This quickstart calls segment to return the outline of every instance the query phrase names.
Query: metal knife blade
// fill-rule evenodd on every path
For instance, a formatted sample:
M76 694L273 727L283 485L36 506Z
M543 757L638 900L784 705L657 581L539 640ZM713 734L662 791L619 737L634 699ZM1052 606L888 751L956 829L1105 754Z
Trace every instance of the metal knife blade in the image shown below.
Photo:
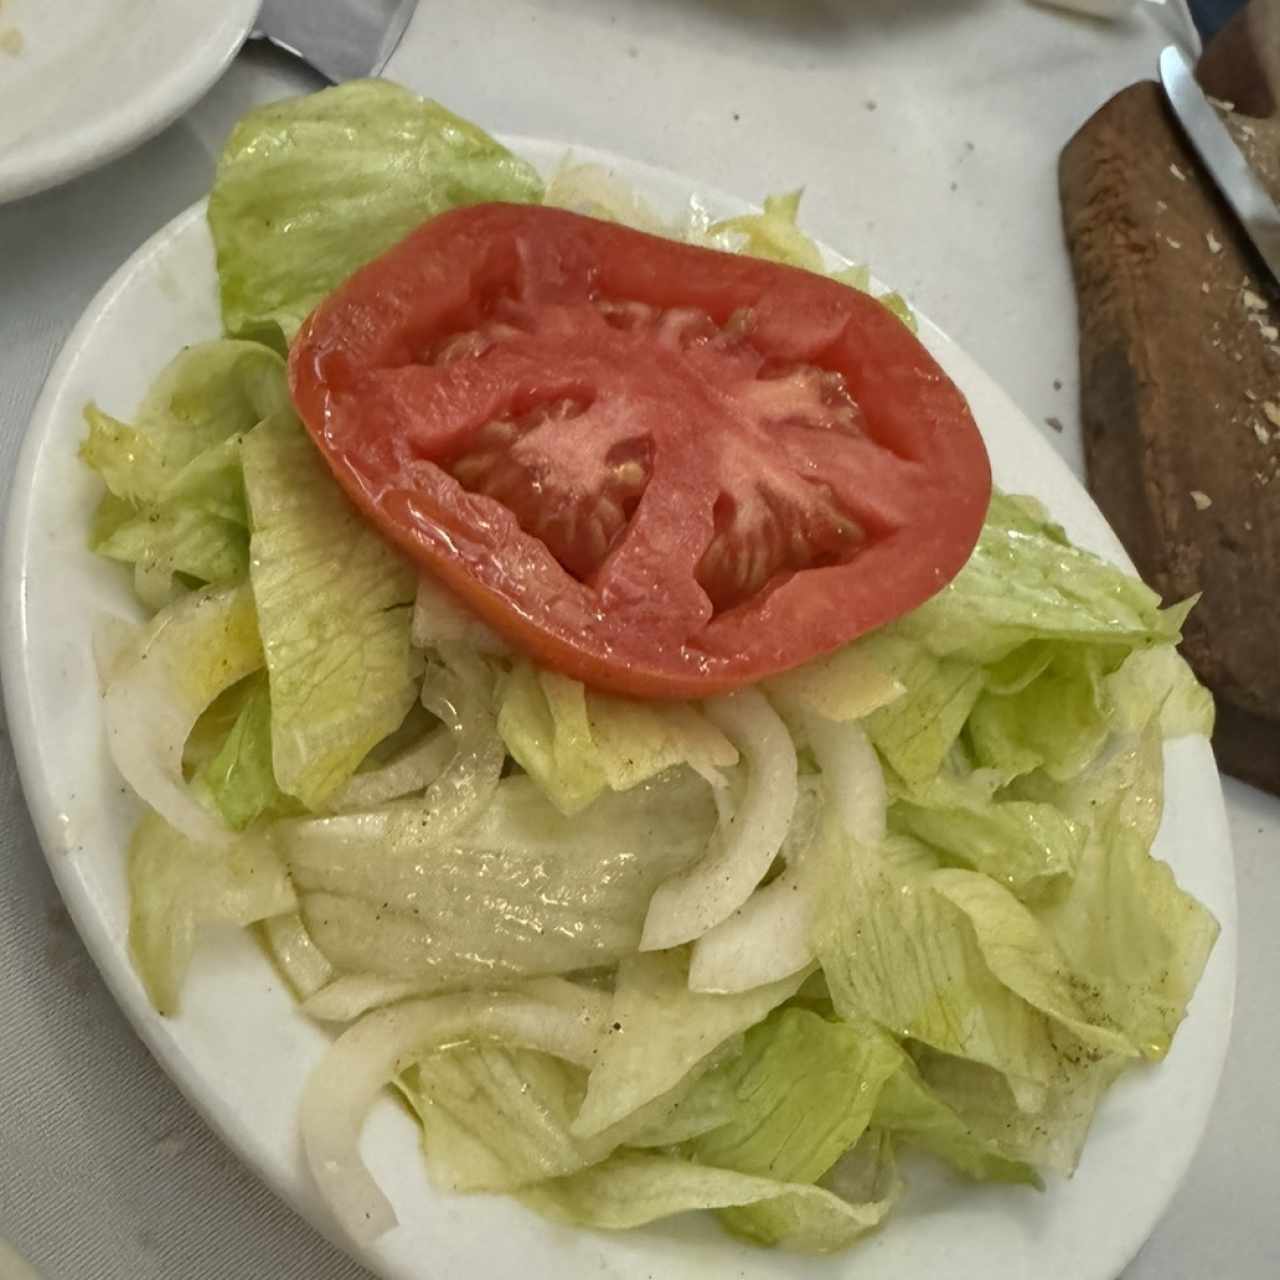
M1280 283L1280 210L1242 153L1194 78L1190 64L1177 47L1169 46L1162 51L1159 60L1160 78L1170 105L1195 149L1271 273Z
M395 50L417 5L414 0L295 0L264 0L254 34L304 60L333 83L379 74Z

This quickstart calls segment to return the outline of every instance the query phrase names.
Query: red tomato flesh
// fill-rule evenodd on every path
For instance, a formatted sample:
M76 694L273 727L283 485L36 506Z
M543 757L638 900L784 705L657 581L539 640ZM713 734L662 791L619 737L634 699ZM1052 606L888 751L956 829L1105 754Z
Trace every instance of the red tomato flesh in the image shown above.
M813 273L667 240L549 207L488 204L443 213L356 274L313 313L290 351L290 388L298 411L341 485L378 528L532 659L597 687L639 697L696 699L753 682L834 649L919 605L958 573L977 539L991 493L988 457L963 397L909 330L873 298Z

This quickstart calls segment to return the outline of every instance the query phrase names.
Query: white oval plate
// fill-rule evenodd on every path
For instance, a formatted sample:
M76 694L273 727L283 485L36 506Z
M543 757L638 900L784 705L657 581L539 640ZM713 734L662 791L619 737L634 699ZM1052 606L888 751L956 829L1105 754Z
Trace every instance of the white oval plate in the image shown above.
M0 204L51 187L111 160L155 134L179 116L219 78L250 31L260 0L0 0L0 31L17 31L22 47L15 53L0 53Z
M335 1229L317 1202L300 1157L295 1118L304 1078L327 1044L325 1033L298 1014L280 979L247 935L235 931L209 938L199 950L179 1018L163 1020L152 1011L129 963L123 852L137 811L106 757L89 636L97 610L135 610L125 579L86 551L87 524L100 484L75 456L88 398L125 417L179 345L219 335L213 253L201 208L195 206L145 244L100 292L72 334L40 399L18 467L6 547L0 652L12 737L35 824L70 913L119 1002L166 1070L232 1148L327 1235ZM1233 869L1218 775L1207 742L1185 739L1167 751L1168 807L1156 850L1222 923L1222 933L1173 1050L1163 1066L1131 1072L1106 1098L1076 1177L1038 1194L1022 1188L973 1186L925 1163L909 1165L910 1192L885 1229L843 1256L816 1260L754 1249L725 1236L707 1214L616 1236L549 1225L506 1198L437 1195L428 1186L414 1123L388 1099L376 1107L365 1132L364 1153L400 1215L402 1225L358 1257L387 1280L517 1274L537 1280L594 1274L628 1280L705 1277L889 1280L1023 1280L1029 1276L1113 1280L1155 1225L1191 1160L1214 1098L1231 1022L1236 952ZM981 370L938 330L925 322L922 337L969 398L1003 487L1041 496L1077 541L1123 564L1124 553L1088 496L1035 429ZM673 174L580 150L576 156L608 163L666 213L687 209L694 184ZM516 139L509 143L548 172L564 152L563 145ZM743 202L702 190L703 204L719 216L745 210Z

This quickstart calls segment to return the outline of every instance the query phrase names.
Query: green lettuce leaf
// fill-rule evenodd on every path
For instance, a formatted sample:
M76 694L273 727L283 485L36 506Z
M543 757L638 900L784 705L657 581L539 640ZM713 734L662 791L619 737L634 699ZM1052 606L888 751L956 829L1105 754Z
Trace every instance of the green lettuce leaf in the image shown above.
M518 661L506 682L498 718L498 730L511 756L521 765L560 811L568 816L581 811L607 788L606 777L593 747L584 686L579 682L549 671L540 671L527 661Z
M894 1033L989 1065L1020 1080L1044 1084L1053 1078L1058 1056L1046 1017L1007 987L991 972L969 918L930 883L934 873L917 875L871 851L852 846L830 861L815 923L815 946L838 1014L850 1022L872 1021Z
M808 972L744 992L730 995L694 993L688 989L688 955L682 950L628 954L619 964L608 1033L589 1080L587 1093L573 1129L580 1136L596 1135L672 1089L725 1042L755 1024L799 989Z
M492 983L529 974L561 972L609 964L636 950L650 897L658 883L700 857L716 817L706 785L690 775L657 780L623 796L607 794L571 819L557 812L528 777L506 777L482 812L460 830L442 836L412 821L394 845L366 814L318 823L281 824L280 842L302 896L304 920L324 954L342 971L420 980L424 989Z
M880 648L881 641L877 638L851 644L763 682L763 691L793 719L799 714L806 713L841 722L861 719L897 700L906 692L905 686L876 660L872 650L880 650L883 661L901 660L898 651Z
M926 783L901 788L890 810L890 826L895 832L912 836L928 844L951 863L974 869L1007 887L1018 897L1030 901L1073 874L1087 833L1053 805L1026 800L993 798L990 780L977 773L962 778L943 771Z
M90 433L81 448L82 458L101 475L109 488L93 519L89 547L105 557L135 566L136 587L143 602L159 609L172 598L176 573L204 584L231 581L246 575L248 567L248 528L239 455L242 434L288 403L281 357L256 344L220 340L188 348L159 376L132 424L121 423L91 404L84 410Z
M83 460L101 475L111 493L138 508L173 498L193 497L206 488L220 500L209 507L225 517L244 523L243 498L234 482L225 477L211 485L201 479L202 469L196 461L211 450L213 459L222 459L217 447L252 429L258 422L289 405L282 357L255 343L221 340L186 347L157 378L130 425L116 420L90 404L85 410L90 433L80 449Z
M923 642L935 655L985 663L1004 659L1029 640L1043 639L1123 646L1123 650L1176 640L1185 609L1161 610L1158 596L1130 574L1071 544L1059 527L1050 523L1035 500L996 493L973 556L947 587L897 623L902 632Z
M1128 1059L1098 1053L1063 1056L1053 1082L1033 1099L1015 1094L1010 1081L987 1066L922 1049L917 1054L921 1080L939 1102L955 1115L972 1140L994 1152L1015 1169L1040 1168L1066 1176L1074 1174L1100 1099L1128 1063ZM892 1097L889 1089L881 1097Z
M881 1086L898 1068L902 1054L883 1034L862 1034L849 1024L829 1020L802 1008L783 1008L746 1032L742 1053L702 1079L694 1092L720 1089L723 1080L731 1084L736 1104L727 1122L689 1142L683 1150L697 1162L797 1184L818 1182L857 1141L869 1124Z
M871 660L905 689L905 693L868 715L863 726L882 758L907 782L925 782L933 779L958 740L984 686L984 671L969 661L937 658L925 647L890 626L865 639Z
M913 1061L898 1048L899 1067L884 1082L876 1099L872 1122L897 1138L939 1157L963 1174L980 1181L992 1181L1041 1186L1040 1179L1032 1167L1003 1153L996 1139L980 1133L926 1084ZM1009 1094L1004 1081L997 1076L999 1092ZM888 1045L893 1043L887 1035L879 1033Z
M221 155L209 204L209 221L216 249L224 324L229 334L266 340L282 349L314 306L359 267L381 254L426 220L452 207L493 200L537 202L543 189L535 171L476 126L388 81L363 79L302 97L267 104L246 114L235 127Z
M766 196L761 213L738 216L710 224L703 237L716 246L819 273L825 272L823 256L815 242L799 228L797 219L803 190L799 189L785 194ZM866 266L855 266L832 273L832 278L861 292L871 294L913 332L918 331L916 319L905 299L898 293L872 294L870 271Z
M1054 787L1055 802L1090 831L1070 892L1037 908L1037 917L1073 971L1076 984L1092 1003L1146 1058L1160 1060L1167 1052L1218 935L1218 924L1209 911L1178 886L1169 866L1149 853L1162 806L1163 769L1159 719L1154 717L1142 736L1117 742L1110 755L1071 783Z
M819 273L824 270L822 255L813 240L800 230L796 222L803 189L798 189L785 194L765 196L762 213L738 216L715 223L708 229L709 236L723 240L743 253Z
M403 1075L396 1084L422 1121L424 1147L434 1183L451 1191L512 1191L533 1183L574 1173L607 1156L615 1144L610 1139L575 1139L569 1129L585 1091L586 1071L547 1054L496 1047L464 1047L430 1055Z
M588 690L579 682L521 661L515 663L505 684L498 722L499 731L511 755L538 783L551 801L565 814L577 813L607 789L625 791L677 764L687 764L705 776L738 762L738 751L725 735L692 705L681 703L647 703Z
M1119 733L1139 734L1156 715L1162 736L1168 738L1194 734L1211 737L1215 712L1212 694L1197 681L1189 666L1171 644L1133 651L1107 681L1107 691L1112 705L1112 722Z
M157 1011L170 1016L178 1011L181 986L195 946L197 928L202 924L227 923L243 926L293 910L297 901L283 864L266 838L249 836L224 846L205 846L188 840L152 812L139 821L127 856L130 899L129 947L133 962Z
M1111 731L1112 702L1105 677L1119 664L1124 651L1102 646L1051 645L1046 667L1023 687L1012 693L985 692L976 704L968 722L967 734L977 766L995 769L1008 779L1040 768L1052 778L1067 779L1080 772L1099 754Z
M227 823L232 829L241 830L259 817L288 810L286 799L276 784L272 764L271 707L268 683L265 673L259 672L247 678L239 688L240 704L239 712L216 753L207 761L198 776Z
M830 1253L846 1248L882 1220L901 1191L887 1146L877 1146L876 1176L868 1199L853 1203L823 1188L805 1184L792 1184L697 1164L672 1156L623 1151L577 1174L536 1185L521 1193L522 1200L548 1217L564 1222L614 1230L631 1228L691 1210L750 1206L757 1211L753 1216L736 1217L726 1224L757 1242L812 1253Z
M410 649L410 620L417 579L408 565L350 506L294 415L285 412L271 417L246 436L242 447L245 483L252 519L252 586L269 674L274 772L279 788L312 809L322 808L353 774L370 749L399 726L415 699L417 671Z

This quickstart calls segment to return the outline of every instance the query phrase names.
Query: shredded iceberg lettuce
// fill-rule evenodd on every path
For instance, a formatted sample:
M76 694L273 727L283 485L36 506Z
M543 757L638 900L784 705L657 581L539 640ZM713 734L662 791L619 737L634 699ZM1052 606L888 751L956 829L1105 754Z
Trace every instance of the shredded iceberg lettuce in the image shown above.
M529 662L431 578L419 577L350 507L291 411L279 349L329 289L429 215L472 200L540 198L538 175L475 127L385 82L362 82L251 112L231 135L210 203L228 338L181 352L127 423L90 405L82 457L105 482L90 545L131 568L148 622L101 619L95 634L110 752L145 809L128 856L131 954L152 1003L172 1015L202 924L253 926L308 1016L343 1030L305 1089L303 1143L321 1192L356 1239L371 1239L395 1219L358 1155L363 1115L390 1084L421 1119L430 1175L448 1191L505 1191L554 1219L616 1230L708 1208L740 1238L814 1253L844 1248L881 1223L901 1193L894 1148L926 1151L971 1179L1041 1186L1040 1172L1074 1170L1100 1097L1121 1071L1166 1055L1216 938L1217 924L1150 852L1162 811L1162 738L1211 731L1213 705L1174 648L1188 604L1167 608L1139 581L1072 544L1035 501L997 493L971 562L937 597L889 626L761 685L703 703L649 703L605 695ZM798 193L768 199L761 214L674 227L598 166L566 164L547 186L548 202L822 272L824 256L797 224ZM869 272L852 267L835 278L867 291ZM914 324L900 297L880 301Z
M543 186L535 171L476 126L390 82L379 79L352 82L304 97L268 104L248 113L234 128L222 152L209 205L209 222L216 248L224 325L230 334L264 341L282 348L315 305L351 273L386 250L428 218L452 207L492 200L537 202Z

